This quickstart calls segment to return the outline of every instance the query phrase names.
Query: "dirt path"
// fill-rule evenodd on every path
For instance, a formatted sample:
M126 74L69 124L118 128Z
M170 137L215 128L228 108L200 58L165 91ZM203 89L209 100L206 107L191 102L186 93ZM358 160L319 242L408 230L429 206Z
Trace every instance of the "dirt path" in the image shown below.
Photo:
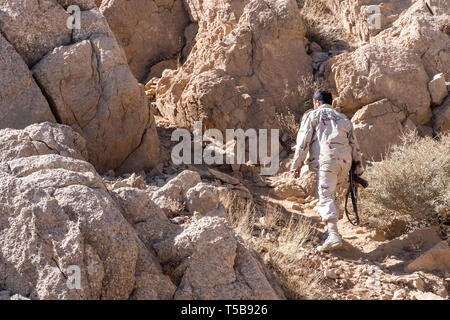
M310 253L314 252L313 259L317 259L321 270L325 276L317 290L324 290L325 294L319 295L327 299L448 299L447 292L449 285L448 275L440 273L430 273L420 272L408 273L404 271L405 267L423 253L442 241L437 228L429 228L413 232L392 240L375 241L376 232L361 226L352 226L345 216L339 220L338 226L344 241L343 247L330 253L319 253L313 248L321 242L320 237L324 231L324 226L321 222L318 214L310 203L304 204L284 199L278 199L271 195L270 189L252 186L251 183L246 185L251 190L252 194L273 205L281 207L284 214L292 213L311 221L313 227L316 231L316 236L312 238L308 246Z

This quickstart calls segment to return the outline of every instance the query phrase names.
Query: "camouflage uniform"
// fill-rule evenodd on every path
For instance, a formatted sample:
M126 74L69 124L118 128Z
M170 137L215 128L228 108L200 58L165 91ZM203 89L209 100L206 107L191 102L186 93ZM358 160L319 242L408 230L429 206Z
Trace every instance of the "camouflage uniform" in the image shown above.
M319 108L308 112L303 116L300 129L298 133L297 140L296 150L293 163L290 171L294 171L305 162L309 165L310 170L318 172L318 188L319 202L317 206L322 221L326 222L339 217L338 206L336 202L336 190L339 184L348 181L348 174L352 164L352 160L361 162L361 156L357 140L354 135L352 123L345 115L336 111L326 104L322 104ZM358 174L362 174L362 169L359 165Z

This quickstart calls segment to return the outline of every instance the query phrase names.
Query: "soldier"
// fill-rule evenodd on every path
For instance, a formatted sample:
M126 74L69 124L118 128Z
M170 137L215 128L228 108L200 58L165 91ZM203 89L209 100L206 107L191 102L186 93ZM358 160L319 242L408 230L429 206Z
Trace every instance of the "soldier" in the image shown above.
M328 251L342 247L342 240L338 232L337 223L339 217L338 206L336 199L336 190L339 184L347 181L348 175L353 162L356 168L355 173L360 176L363 172L361 164L361 155L357 140L354 135L352 123L345 115L332 109L332 95L326 91L318 90L313 97L314 109L306 113L303 117L297 137L297 142L295 154L291 169L295 178L299 178L301 168L305 159L311 171L317 172L317 184L319 199L317 207L322 220L326 224L327 234L324 244L316 248L320 251Z

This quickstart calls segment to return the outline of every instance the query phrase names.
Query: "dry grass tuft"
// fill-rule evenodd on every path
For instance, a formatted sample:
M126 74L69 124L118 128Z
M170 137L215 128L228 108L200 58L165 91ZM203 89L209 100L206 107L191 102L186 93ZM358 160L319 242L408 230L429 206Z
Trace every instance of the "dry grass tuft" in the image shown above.
M320 298L316 289L323 278L323 274L318 271L317 260L311 258L311 251L307 242L315 235L310 220L292 215L288 219L281 213L279 209L268 206L259 209L253 202L240 198L230 197L224 200L224 204L227 209L228 219L240 236L245 240L247 244L261 255L267 267L272 271L289 299L315 299Z
M379 228L384 228L395 219L401 219L406 221L411 229L440 223L441 227L450 221L450 133L441 136L439 141L429 138L419 138L415 132L403 136L403 144L392 148L383 161L376 163L366 171L364 177L369 181L370 187L361 193L361 203L363 219L368 221L369 225Z
M295 141L296 139L300 124L300 120L304 113L313 107L313 98L315 91L319 89L320 85L319 83L315 81L312 75L302 76L298 85L297 89L299 93L299 109L294 112L290 110L286 110L285 112L276 114L276 120L278 125L282 132L287 134L290 140Z

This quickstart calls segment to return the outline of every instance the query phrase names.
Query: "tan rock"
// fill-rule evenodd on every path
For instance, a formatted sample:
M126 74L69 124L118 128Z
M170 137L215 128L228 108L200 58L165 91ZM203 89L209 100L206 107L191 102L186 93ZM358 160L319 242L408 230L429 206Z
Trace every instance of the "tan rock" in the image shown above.
M427 271L440 270L450 272L450 247L446 241L442 241L416 259L412 262L406 266L405 271L409 272L420 271Z
M190 0L186 2L192 19L199 27L194 46L185 63L178 70L165 72L158 84L156 105L159 111L173 123L178 126L192 127L195 120L202 119L204 127L217 128L223 131L227 128L259 128L273 126L276 108L285 108L288 104L295 110L299 105L299 94L297 87L302 77L311 74L310 60L306 53L304 40L305 30L296 1L292 0L273 1L269 3L257 0L232 1L214 0Z
M322 2L338 17L344 28L347 33L354 37L360 42L366 42L373 36L377 34L382 30L390 27L395 20L397 20L402 11L409 7L412 1L410 0L393 0L386 2L358 0L323 0ZM379 25L376 24L375 18L378 18Z
M0 154L0 162L4 162L12 160L16 158L22 158L44 154L55 154L80 160L87 160L86 140L68 126L51 123L44 123L31 125L22 130L5 129L0 131L0 150L3 150Z
M146 78L146 82L150 81L153 78L161 78L164 71L168 69L171 70L176 70L178 67L178 61L174 59L170 59L168 60L164 60L160 62L157 63L151 67L149 72Z
M235 236L233 231L224 218L207 216L184 225L184 230L173 238L157 243L154 247L160 261L165 266L174 282L179 283L174 299L284 299L283 293L264 268L261 261L243 244Z
M153 193L152 200L160 207L169 215L177 213L183 209L184 209L184 202L186 195L187 191L196 185L201 182L200 176L197 172L186 170L173 178L157 191Z
M69 15L57 0L47 0L43 1L35 0L0 0L0 9L2 13L0 16L0 22L2 26L2 33L14 47L28 66L32 66L36 63L46 54L58 46L70 44L72 31L67 26L67 20Z
M31 299L126 299L131 298L154 299L167 299L172 297L175 288L170 279L164 275L155 257L139 239L137 233L123 217L121 211L110 197L100 177L92 165L80 159L85 152L81 137L67 126L45 123L31 126L22 131L9 129L1 130L0 191L2 195L0 202L2 210L0 222L3 227L0 232L0 268L2 276L2 288ZM68 281L68 275L73 275L79 269L80 286L78 290L69 289L77 283Z
M433 1L416 1L406 10L402 14L393 24L390 28L384 30L374 37L370 39L371 43L399 46L413 50L422 60L426 71L430 78L439 73L444 73L447 80L450 80L450 71L448 67L450 64L450 40L448 36L448 27L450 20L450 9L447 1L431 0Z
M402 124L406 119L406 115L404 111L394 105L387 99L383 99L365 106L356 112L352 118L355 134L358 140L364 161L371 160L380 161L390 146L401 143L401 137L405 129Z
M312 52L321 52L322 50L321 46L317 43L313 41L310 45L309 48L311 51Z
M56 122L49 105L43 95L32 76L27 66L21 57L15 50L13 46L0 34L0 67L1 71L0 78L0 129L9 128L22 129L33 123L37 123L47 121Z
M143 90L138 84L126 65L126 59L121 48L111 33L105 19L96 9L82 12L82 29L75 34L77 43L66 46L57 47L33 67L33 73L39 85L50 101L59 121L72 127L87 139L89 154L89 160L100 173L116 168L119 173L133 170L150 169L159 161L159 142L156 132L156 127Z
M218 191L215 187L205 183L198 183L197 185L189 189L186 194L186 208L192 213L196 211L203 215L217 208L219 204L219 195Z
M232 185L236 185L240 183L240 180L227 174L214 169L208 168L208 171L214 176L224 182Z
M432 104L438 106L444 101L445 97L447 97L448 93L445 80L445 77L443 73L440 73L435 75L428 85L428 88L430 92Z
M406 49L398 47L374 45L365 45L353 52L342 54L333 58L329 61L328 78L336 96L333 106L339 108L350 117L361 107L386 98L394 105L405 107L407 112L411 114L410 119L417 125L426 123L431 119L430 98L428 90L428 77L418 56Z
M110 1L104 1L100 7L100 10L108 21L108 23L118 40L120 44L124 49L127 57L128 63L135 77L139 80L145 80L149 73L153 76L161 76L161 66L156 65L162 61L170 59L181 51L184 45L184 30L189 24L189 16L185 8L182 0L171 0L167 1L151 0L133 0L129 1L115 0ZM171 70L176 65L176 59L174 64L169 65Z
M128 187L142 189L146 189L147 185L144 178L140 175L137 175L134 173L127 178L122 180L120 180L112 184L111 189L111 190L115 190L121 188Z

